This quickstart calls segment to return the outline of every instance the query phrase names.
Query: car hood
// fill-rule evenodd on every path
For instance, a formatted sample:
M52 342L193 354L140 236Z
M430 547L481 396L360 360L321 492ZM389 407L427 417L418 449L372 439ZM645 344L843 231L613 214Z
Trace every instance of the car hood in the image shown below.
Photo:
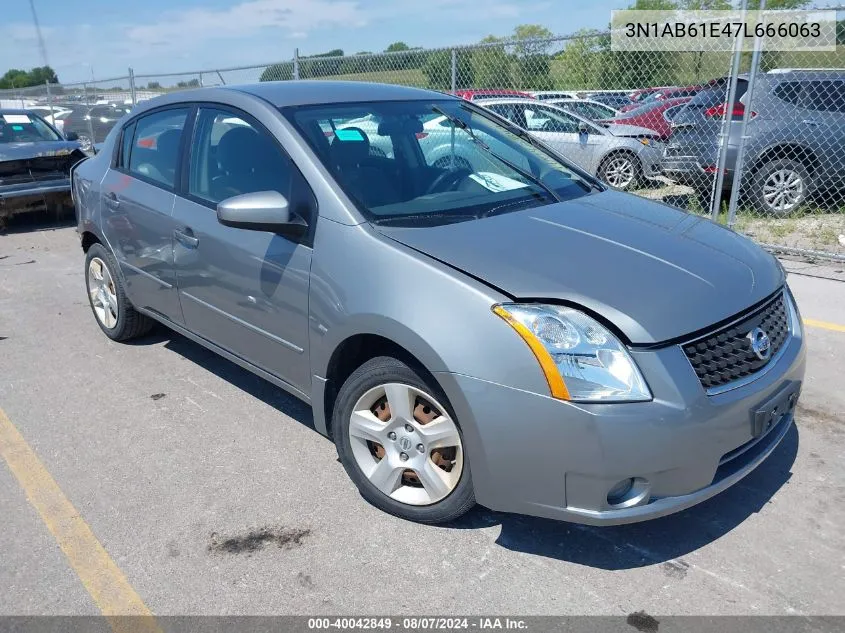
M0 143L0 161L8 161L29 159L47 157L62 156L72 154L74 150L80 150L80 146L78 142L70 141L42 141L40 142Z
M624 124L620 124L614 123L614 124L606 128L612 135L620 137L639 137L644 136L651 137L656 135L655 131L651 129L639 126Z
M633 344L652 344L682 337L727 319L771 295L784 283L784 274L774 257L746 238L698 216L628 194L606 191L573 200L493 217L438 226L414 228L375 225L381 234L475 277L517 299L567 302L583 306L613 323Z

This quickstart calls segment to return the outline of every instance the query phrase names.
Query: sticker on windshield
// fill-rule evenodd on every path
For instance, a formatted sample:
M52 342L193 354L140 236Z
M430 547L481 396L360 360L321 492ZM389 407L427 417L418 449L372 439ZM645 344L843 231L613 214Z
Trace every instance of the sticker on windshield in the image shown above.
M23 131L24 129L25 128L21 125L12 125L12 130L17 131Z
M5 114L2 115L5 122L11 124L29 124L30 120L29 115L21 114Z
M528 187L527 184L507 177L499 174L488 172L477 172L468 177L492 192L498 192L514 190Z
M336 129L335 134L336 138L341 141L363 141L365 140L362 134L359 130L353 129Z

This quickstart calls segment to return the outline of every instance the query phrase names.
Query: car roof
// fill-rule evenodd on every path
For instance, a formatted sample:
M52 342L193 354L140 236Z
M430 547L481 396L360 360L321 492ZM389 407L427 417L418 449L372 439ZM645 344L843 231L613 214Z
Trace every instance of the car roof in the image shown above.
M277 81L221 87L227 89L248 93L268 101L277 107L302 105L370 101L421 100L452 98L456 97L439 92L390 84L348 81L312 80ZM185 93L192 99L201 98L202 88Z

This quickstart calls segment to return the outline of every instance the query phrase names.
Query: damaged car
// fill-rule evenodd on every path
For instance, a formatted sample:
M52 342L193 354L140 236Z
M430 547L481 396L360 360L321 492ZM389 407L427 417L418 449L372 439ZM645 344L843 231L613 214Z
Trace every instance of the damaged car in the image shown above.
M0 227L12 216L22 213L37 211L46 211L60 213L72 207L69 176L71 168L78 162L87 157L82 151L78 142L66 138L39 116L26 110L15 110L1 109L0 114Z

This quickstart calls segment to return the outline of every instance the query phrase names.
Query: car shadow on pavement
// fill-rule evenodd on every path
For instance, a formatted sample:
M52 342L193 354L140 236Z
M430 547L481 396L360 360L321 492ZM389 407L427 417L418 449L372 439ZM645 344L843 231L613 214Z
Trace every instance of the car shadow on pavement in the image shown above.
M272 407L314 431L313 415L310 406L276 386L245 369L183 336L160 325L156 325L152 332L144 337L126 342L131 345L152 345L163 342L165 348L206 369L220 378Z
M621 570L663 563L667 575L684 574L688 564L679 558L721 537L737 527L750 516L762 509L782 486L788 484L799 443L799 434L794 424L774 452L750 474L733 486L705 502L677 514L641 523L610 527L595 527L497 512L478 507L448 527L473 529L501 524L501 532L495 543L507 549L608 570Z

